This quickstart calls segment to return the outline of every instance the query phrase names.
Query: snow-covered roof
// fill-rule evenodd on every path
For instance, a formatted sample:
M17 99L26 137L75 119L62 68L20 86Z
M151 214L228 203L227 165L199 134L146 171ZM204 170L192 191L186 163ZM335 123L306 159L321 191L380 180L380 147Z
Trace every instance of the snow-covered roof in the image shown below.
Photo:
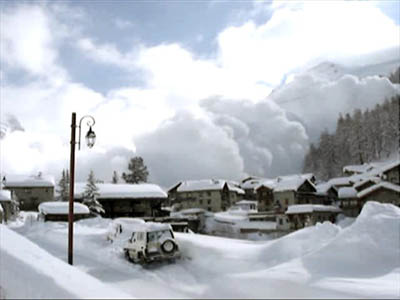
M244 195L245 193L245 191L239 187L239 185L237 183L229 181L227 181L228 189L231 191L233 191L237 193L238 194Z
M201 208L187 208L189 209L184 209L179 211L180 214L186 215L195 214L203 213L207 212L203 209Z
M266 187L270 189L272 189L276 192L286 191L293 190L297 190L304 182L308 180L311 185L314 186L314 185L311 180L312 180L314 176L311 172L306 174L296 174L290 175L280 176L274 179L264 179L261 181L259 183L255 188L256 190L262 187Z
M353 181L351 180L355 178L354 176L351 177L339 177L333 178L329 180L328 180L327 184L329 184L331 186L348 185L352 185Z
M255 189L256 190L257 190L262 187L266 187L270 189L274 189L276 187L277 183L277 179L266 179L262 181L261 181Z
M32 176L24 175L3 175L1 178L3 179L5 176L5 180L1 181L4 183L4 187L6 188L19 187L54 187L55 185L55 181L53 176L49 175L30 175Z
M166 223L148 222L141 222L133 223L133 222L126 226L126 228L135 232L147 232L165 230L172 230L172 229L171 225ZM127 225L126 222L125 225Z
M399 165L400 164L400 160L396 160L392 161L376 162L369 163L365 163L361 165L352 165L346 166L343 168L343 172L351 172L360 174L367 173L371 173L368 175L375 175L380 174L389 170Z
M296 179L300 177L304 179L312 180L314 176L312 173L306 173L304 174L298 174L286 175L277 177L278 182L279 181L286 180Z
M328 194L328 190L333 186L330 183L326 182L322 183L321 183L315 186L317 191L316 192L317 195L326 195Z
M289 177L281 180L277 182L275 189L274 187L274 192L292 191L296 191L302 185L307 181L308 181L310 185L314 186L313 183L306 178L304 178L301 176L296 176L298 177L292 176L294 177Z
M398 193L400 193L400 186L389 182L385 182L383 181L368 188L364 190L363 190L357 194L358 198L362 198L375 191L382 188L394 191Z
M235 205L240 205L253 204L257 204L257 201L249 200L241 200L237 202L236 201Z
M388 163L383 164L378 167L375 168L368 173L373 176L380 175L381 175L386 172L394 168L399 166L400 164L400 160L395 160L397 161L386 162Z
M10 202L8 201L12 201L11 194L11 192L7 190L0 190L0 201L4 202L5 201Z
M179 185L177 189L177 192L186 192L203 191L218 190L222 190L225 184L227 184L229 190L235 192L239 194L244 194L244 192L238 185L238 184L232 181L229 181L221 179L204 179L200 180L192 180L182 181ZM174 187L177 186L176 184Z
M356 189L361 186L368 182L371 182L378 183L382 180L378 177L369 177L365 178L365 179L358 182L353 185L354 188Z
M65 215L69 214L69 202L51 201L53 202L45 202L41 203L38 207L39 212L45 214L45 215L50 214L60 214ZM89 214L89 208L85 205L80 203L74 202L74 214Z
M124 199L145 198L167 198L168 196L166 192L161 189L158 185L154 184L147 183L135 184L124 184L98 183L97 185L99 194L97 199ZM82 198L86 187L86 183L81 182L75 184L75 190L74 194L76 198Z
M364 173L373 169L374 167L374 166L370 164L365 163L361 165L350 165L343 167L343 172L347 172L356 173L361 174L359 173Z
M300 204L298 205L290 205L285 213L288 214L299 214L303 213L322 212L339 212L342 210L339 208L334 206L326 205L306 204Z
M270 179L262 178L253 178L244 182L240 185L242 189L254 189L258 187L263 181L269 180Z
M357 190L355 188L351 187L340 187L338 191L338 196L340 199L347 198L356 198L357 196Z
M192 180L182 181L178 188L177 189L178 192L189 192L193 191L212 190L222 190L223 187L225 183L225 181L216 179L205 179L201 180Z

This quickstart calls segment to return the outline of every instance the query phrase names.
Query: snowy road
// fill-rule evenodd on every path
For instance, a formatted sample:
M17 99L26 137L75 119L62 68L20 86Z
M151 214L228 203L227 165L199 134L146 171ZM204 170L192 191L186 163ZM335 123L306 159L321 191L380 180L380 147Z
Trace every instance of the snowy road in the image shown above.
M364 224L360 222L345 229L328 223L304 229L282 238L272 241L256 242L190 234L176 234L182 253L191 259L185 259L173 264L144 268L126 261L120 248L106 241L105 234L109 220L101 219L85 220L75 223L74 263L79 269L135 297L144 298L399 298L398 280L400 275L400 263L392 250L398 246L398 241L392 239L399 235L399 219L400 214L398 208L394 219L390 222L379 219L377 224ZM33 223L13 229L55 256L65 261L67 256L67 224L59 223ZM386 235L371 242L371 237L366 237L365 226L375 227L377 235L386 231ZM369 255L357 253L368 249ZM393 226L398 231L390 232L389 226ZM380 257L375 259L375 251L379 251ZM357 257L369 259L365 261L357 261ZM366 243L360 244L361 239L367 239Z

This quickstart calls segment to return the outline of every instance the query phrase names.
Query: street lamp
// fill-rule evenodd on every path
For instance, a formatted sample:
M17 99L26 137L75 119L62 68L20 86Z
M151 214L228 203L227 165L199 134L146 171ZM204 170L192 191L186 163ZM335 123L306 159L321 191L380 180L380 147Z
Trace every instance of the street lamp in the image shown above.
M74 186L75 178L74 180L75 166L75 145L78 144L78 150L80 150L81 140L81 124L84 118L89 118L87 125L90 128L85 137L88 148L92 148L95 142L96 136L92 128L95 123L95 119L91 116L87 115L82 117L79 122L79 126L76 126L76 112L72 112L71 133L71 137L70 168L70 179L69 202L68 229L68 262L71 266L73 263L73 231L74 195ZM78 142L75 141L76 127L80 128L79 129L79 133Z

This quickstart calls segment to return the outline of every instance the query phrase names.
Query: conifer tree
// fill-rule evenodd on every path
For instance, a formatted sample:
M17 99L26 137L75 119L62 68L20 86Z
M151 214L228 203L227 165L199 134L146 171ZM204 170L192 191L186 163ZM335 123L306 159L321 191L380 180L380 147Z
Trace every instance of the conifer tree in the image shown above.
M61 201L68 201L69 197L69 177L68 170L63 169L61 177L58 183L57 191L59 195L58 198Z
M83 204L87 205L91 212L98 215L99 214L104 213L104 210L101 204L96 199L99 194L98 191L99 190L97 186L96 187L96 182L94 174L92 170L90 170L90 171L85 188L84 195Z
M122 174L122 178L128 183L135 183L147 182L147 180L149 173L145 164L142 157L133 157L135 158L131 158L130 163L129 161L128 169L131 173L124 173Z
M113 184L117 184L119 181L119 176L117 172L115 171L114 170L112 178L112 182Z

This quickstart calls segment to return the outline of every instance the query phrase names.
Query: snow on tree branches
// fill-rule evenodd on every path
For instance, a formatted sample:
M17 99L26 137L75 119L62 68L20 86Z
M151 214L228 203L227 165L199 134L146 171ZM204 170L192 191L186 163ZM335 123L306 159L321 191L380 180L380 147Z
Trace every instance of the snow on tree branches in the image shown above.
M358 109L354 111L352 115L348 114L344 117L341 114L337 122L337 127L335 132L331 134L326 131L322 132L320 136L319 145L310 145L309 151L305 157L303 170L305 173L312 172L319 178L326 179L341 175L343 165L360 164L386 159L398 151L400 138L400 120L399 122L400 94L388 100L387 98L383 104L377 104L374 109L362 111Z
M99 195L98 190L99 190L97 186L96 187L96 182L94 174L92 170L91 170L88 177L83 197L83 204L87 205L91 212L95 214L99 214L104 213L104 210L101 204L97 201L96 197Z

